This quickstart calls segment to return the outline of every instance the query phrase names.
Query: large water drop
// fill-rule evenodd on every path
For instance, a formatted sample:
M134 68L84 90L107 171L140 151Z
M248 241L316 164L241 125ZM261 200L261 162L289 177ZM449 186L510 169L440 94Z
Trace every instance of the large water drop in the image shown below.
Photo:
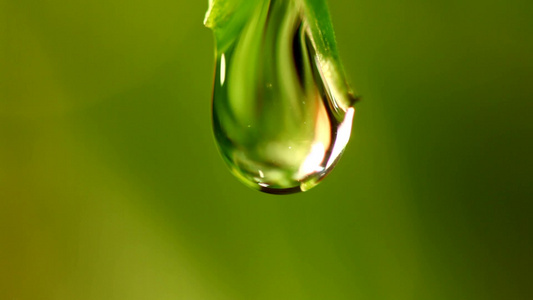
M334 59L323 54L317 46L317 35L313 35L308 17L301 1L293 0L258 1L249 7L249 14L233 24L227 22L224 29L231 34L217 40L216 67L213 102L213 127L220 152L233 173L248 186L267 193L282 194L305 191L317 185L334 167L349 140L354 112L353 104L356 100L347 86L339 83L343 76L336 67Z

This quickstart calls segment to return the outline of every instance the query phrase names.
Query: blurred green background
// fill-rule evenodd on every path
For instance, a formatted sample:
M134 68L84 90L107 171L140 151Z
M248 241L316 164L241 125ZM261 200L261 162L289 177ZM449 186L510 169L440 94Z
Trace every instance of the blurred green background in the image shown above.
M218 154L211 131L210 104L214 51L212 33L201 25L208 1L130 1L0 0L0 299L473 299L531 299L533 273L532 182L533 0L488 1L367 1L329 0L340 51L348 76L363 98L357 107L352 141L335 171L320 185L307 193L288 196L265 195L242 186L229 172Z

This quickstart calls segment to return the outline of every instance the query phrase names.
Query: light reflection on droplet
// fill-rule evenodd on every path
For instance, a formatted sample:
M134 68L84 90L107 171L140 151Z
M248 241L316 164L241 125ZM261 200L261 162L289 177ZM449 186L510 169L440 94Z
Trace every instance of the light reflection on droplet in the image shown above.
M225 56L226 55L222 54L220 60L220 82L221 86L223 86L225 81L226 73L226 63Z

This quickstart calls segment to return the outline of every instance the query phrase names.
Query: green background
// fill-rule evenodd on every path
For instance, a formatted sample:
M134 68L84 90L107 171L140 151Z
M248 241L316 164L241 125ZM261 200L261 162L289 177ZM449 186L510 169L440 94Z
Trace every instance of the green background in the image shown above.
M357 108L352 140L337 168L321 185L303 194L284 196L265 195L243 186L228 172L216 149L211 130L210 104L214 51L212 33L201 25L208 1L128 1L0 0L0 299L470 299L529 299L533 298L532 184L533 0L488 1L367 1L329 0L340 52L348 77L363 98Z

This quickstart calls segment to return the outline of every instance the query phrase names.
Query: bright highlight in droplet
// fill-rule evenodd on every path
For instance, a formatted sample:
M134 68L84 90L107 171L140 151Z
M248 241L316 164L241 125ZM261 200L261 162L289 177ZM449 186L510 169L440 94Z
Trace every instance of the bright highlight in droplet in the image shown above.
M225 56L226 55L222 54L220 60L220 84L221 86L224 85L226 73L226 63Z

